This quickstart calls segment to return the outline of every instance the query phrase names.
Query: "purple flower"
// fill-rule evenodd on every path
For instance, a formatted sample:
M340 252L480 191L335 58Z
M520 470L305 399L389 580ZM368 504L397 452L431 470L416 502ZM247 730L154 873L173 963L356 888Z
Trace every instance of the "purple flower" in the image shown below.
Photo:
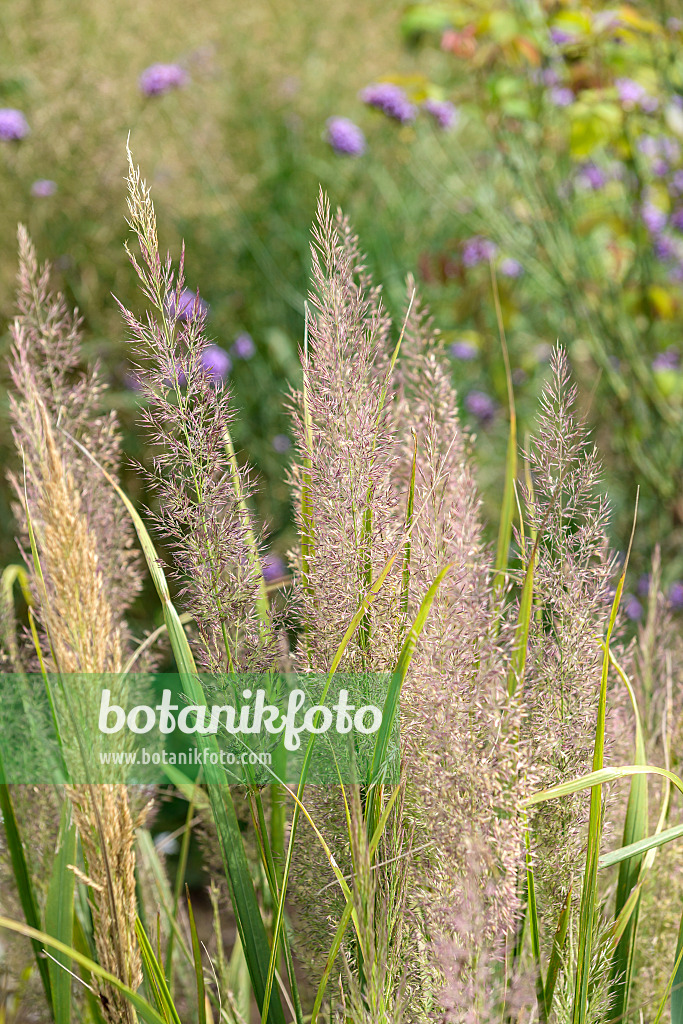
M653 247L655 256L660 262L668 262L672 261L678 257L679 251L674 240L666 235L660 234L656 236Z
M669 602L674 609L678 611L683 610L683 583L679 581L675 581L671 586L669 590Z
M673 348L669 348L659 354L652 360L652 370L657 371L678 370L680 362L680 353Z
M0 140L7 141L17 141L22 139L31 132L29 126L23 114L18 110L11 108L2 108L0 111Z
M386 82L371 84L362 91L360 95L361 100L368 105L380 110L388 116L393 118L402 123L410 122L414 120L417 114L417 107L410 102L404 90L396 84Z
M273 554L267 554L262 559L262 571L265 582L271 582L281 579L287 575L287 569L284 561L279 555Z
M475 359L478 354L477 348L470 342L463 340L459 340L450 345L450 352L453 357L460 360L467 361Z
M138 375L135 371L128 371L124 376L124 384L129 389L138 392L142 390L142 384Z
M215 383L221 380L232 370L232 362L228 353L222 347L215 345L210 345L201 353L201 364L204 371Z
M286 452L291 446L290 438L284 434L276 434L272 440L272 446L275 451L282 454Z
M487 394L481 391L475 390L469 393L465 399L465 406L468 411L483 423L489 422L494 416L496 407L492 398Z
M674 173L669 186L671 191L677 194L683 194L683 170L679 170Z
M670 221L672 227L679 231L683 231L683 207L680 207L676 210L675 210L671 216Z
M656 97L651 96L641 84L629 78L618 78L615 82L619 99L624 109L631 110L638 106L646 112L653 112L658 106L658 101Z
M649 594L651 579L651 574L645 573L640 576L637 585L637 592L639 597L643 598L647 598Z
M332 117L327 120L326 140L338 154L355 157L362 155L366 149L366 141L362 130L350 119L343 117Z
M625 602L624 610L627 618L631 620L636 621L642 617L643 609L639 600L634 595L628 595Z
M574 101L575 97L573 91L568 87L557 87L550 90L549 96L552 104L558 107L569 107Z
M208 304L203 300L191 289L186 288L181 291L177 316L179 320L190 321L193 317L195 310L195 301L197 305L197 315L201 316L208 311ZM176 293L174 291L169 293L167 300L167 310L169 317L173 318L176 314L175 309Z
M554 44L559 46L575 42L576 36L572 33L557 27L550 28L550 39Z
M423 104L423 109L434 118L441 129L445 131L449 130L457 124L459 117L459 113L454 104L448 101L441 101L434 99L427 99Z
M502 275L509 278L518 278L524 273L524 269L521 263L517 260L511 257L507 257L502 259L499 265L499 270Z
M653 234L657 234L663 230L667 222L667 216L665 212L658 207L651 203L647 202L642 205L641 214L643 222L649 232Z
M188 76L184 70L177 64L156 63L145 69L141 74L139 80L139 87L145 96L161 95L186 84Z
M588 162L579 169L577 176L577 183L584 188L589 190L596 191L600 190L606 185L608 178L605 172L593 162Z
M464 242L462 259L464 265L468 267L474 266L480 263L488 260L496 254L497 250L497 246L489 240L481 236L474 236Z
M256 349L254 342L250 334L246 332L242 332L236 338L231 349L233 356L239 359L248 360L254 356Z
M57 190L57 183L48 179L39 179L34 181L31 187L31 194L35 197L45 198L53 195Z

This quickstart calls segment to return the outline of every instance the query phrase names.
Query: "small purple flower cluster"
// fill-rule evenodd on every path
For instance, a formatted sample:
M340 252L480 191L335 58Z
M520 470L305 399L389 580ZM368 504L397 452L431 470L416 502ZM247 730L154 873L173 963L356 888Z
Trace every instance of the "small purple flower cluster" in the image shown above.
M180 292L177 318L183 321L190 321L194 314L196 301L197 307L197 313L200 317L208 312L208 304L191 289L185 288ZM173 318L176 314L176 297L175 292L170 292L167 298L167 310L169 317Z
M575 34L559 27L552 27L549 32L550 40L554 45L561 46L570 44L576 41L577 37Z
M22 112L13 108L2 108L0 111L0 140L5 141L19 141L26 137L30 131L29 126Z
M477 390L470 391L465 399L465 406L468 412L479 420L483 424L489 423L494 417L496 410L496 405L492 398L484 392Z
M336 116L328 119L327 123L326 140L338 154L354 157L362 155L366 149L366 141L363 132L354 122L347 118Z
M570 106L574 102L575 96L571 88L564 86L558 86L551 89L549 93L550 102L555 106L562 108Z
M450 352L453 358L464 361L471 361L477 357L478 351L476 347L471 342L461 339L451 344L450 348Z
M680 363L680 353L673 348L669 348L664 351L659 353L652 361L652 367L653 371L661 371L678 370Z
M497 246L491 241L481 236L474 236L464 242L462 260L464 266L471 267L488 260L496 255L497 251Z
M147 96L158 96L185 85L188 79L187 73L177 64L156 63L145 69L141 74L139 80L139 87L142 93Z
M381 111L388 116L402 123L406 123L414 121L417 115L417 107L410 102L404 90L398 85L388 82L370 84L361 92L360 97L364 103Z
M617 78L615 84L620 103L625 110L633 110L638 108L646 113L652 113L658 109L659 103L658 99L650 94L641 84L630 78Z
M242 332L236 337L231 349L232 355L238 359L249 360L255 355L256 349L252 336L246 332Z
M580 166L577 172L576 179L576 184L581 188L587 191L598 191L605 187L609 179L605 171L592 161L589 161Z
M506 257L501 260L498 268L501 274L505 277L516 279L523 275L524 269L521 263L515 259L510 257Z
M201 364L202 368L209 378L215 383L217 383L225 378L230 372L232 368L232 361L228 353L221 347L217 345L210 345L201 352Z
M39 179L34 181L31 187L31 193L34 197L45 198L51 196L57 192L57 183L48 179Z
M434 118L440 129L447 131L453 128L457 124L459 117L459 113L454 104L448 101L441 101L434 99L426 99L422 105L423 109Z

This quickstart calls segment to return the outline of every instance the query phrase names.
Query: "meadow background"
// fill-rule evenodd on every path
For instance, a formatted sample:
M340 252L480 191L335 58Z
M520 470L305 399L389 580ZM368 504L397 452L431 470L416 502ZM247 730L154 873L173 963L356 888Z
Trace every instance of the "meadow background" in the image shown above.
M626 547L636 480L641 484L641 516L630 580L631 612L639 614L637 590L656 542L663 547L664 580L675 606L683 603L681 539L683 438L681 423L683 384L679 364L683 238L681 141L683 137L681 27L674 5L499 2L405 3L176 3L95 3L10 2L0 10L0 107L22 113L30 130L21 140L3 139L0 148L0 306L5 350L14 300L16 223L25 222L41 256L54 262L59 285L84 318L87 356L102 360L132 459L141 454L133 426L139 404L114 295L130 307L135 285L123 250L125 143L127 135L153 190L167 245L176 256L185 239L188 283L209 305L208 331L232 361L229 376L239 411L235 442L258 472L257 511L268 527L274 565L291 542L291 510L283 474L290 444L283 398L297 382L309 264L308 234L320 185L351 216L392 313L399 311L407 273L414 273L450 352L465 419L478 434L479 482L494 529L507 433L506 385L489 268L493 255L511 358L523 439L556 339L567 346L586 411L606 462L616 547ZM352 156L331 146L326 127L329 117L349 117L365 135L364 152ZM186 77L181 87L146 96L139 75L156 62L178 65ZM387 80L403 90L410 110L405 115L362 101L363 89ZM2 484L0 554L7 563L15 550L7 490ZM0 443L3 462L11 461L7 406L3 398ZM125 476L135 498L145 499L133 474Z

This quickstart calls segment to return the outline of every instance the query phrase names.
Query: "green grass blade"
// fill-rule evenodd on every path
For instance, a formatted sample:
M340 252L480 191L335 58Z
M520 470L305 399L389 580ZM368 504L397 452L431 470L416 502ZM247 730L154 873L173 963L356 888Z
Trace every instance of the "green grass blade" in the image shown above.
M251 1005L251 991L247 966L240 940L238 934L231 954L228 969L228 979L235 1011L240 1021L249 1024Z
M535 882L531 852L531 841L525 813L524 818L525 852L527 887L527 904L530 927L532 953L536 967L536 985L537 1005L541 1024L545 1024L547 1020L547 1002L542 968L540 934L535 889Z
M311 1024L316 1024L330 976L340 949L345 934L352 916L354 908L352 899L348 899L335 933L318 988L311 1016ZM401 787L396 786L384 809L374 833L369 844L369 854L372 859L376 851Z
M169 1024L182 1024L173 1000L161 965L155 953L143 926L138 916L135 923L136 936L144 963L151 978L159 1008Z
M669 982L668 989L664 996L659 1011L658 1018L662 1013L669 990L671 994L671 1024L683 1024L683 914L679 929L676 951L674 968Z
M683 780L671 771L650 765L629 765L618 767L607 767L536 793L522 801L520 805L522 808L531 806L598 786L610 782L636 775L643 775L654 774L667 779L683 794Z
M535 566L538 547L538 538L534 543L526 570L521 595L507 685L508 695L513 698L523 681L526 663L530 625L533 610L534 580Z
M405 528L407 535L404 552L401 599L401 607L403 615L407 615L409 603L410 581L411 543L410 533L413 523L417 452L417 435L411 427L413 439L413 453L406 511Z
M621 860L620 865L615 904L615 920L619 925L622 914L628 918L616 948L612 964L611 1013L618 1019L626 1016L630 994L640 903L640 891L639 878L643 861L643 855ZM648 835L648 781L646 776L639 775L632 778L624 826L622 845L627 846L637 843ZM629 691L636 713L635 763L641 765L647 764L643 733L634 692L629 684ZM630 895L634 893L634 901L630 901ZM623 678L628 682L624 673Z
M177 939L181 950L188 963L192 963L192 954L179 927L167 876L149 830L140 827L137 832L138 851L143 863L154 881L158 903L169 925L169 933L166 970L169 980L169 987L172 971L169 967L169 961L172 965L172 940Z
M236 922L244 950L256 999L260 1008L264 1005L270 957L270 949L243 843L242 835L229 788L217 763L212 765L210 756L205 773L212 813L216 826ZM184 692L192 704L206 705L205 696L198 677L193 655L179 616L171 600L167 581L149 533L132 503L113 477L98 462L84 446L67 434L70 439L97 467L114 489L129 513L141 545L147 566L161 602L171 645ZM286 1024L278 991L268 1009L272 1024ZM196 734L200 749L206 749L220 761L216 736Z
M31 929L39 930L41 926L38 904L32 883L31 877L22 842L9 786L5 782L4 767L0 751L0 810L7 848L9 852L17 892L27 924ZM42 944L34 938L30 938L41 980L48 1004L52 1010L53 1003L50 975L46 959L42 954Z
M205 991L201 950L188 888L186 887L186 894L191 935L192 948L195 970L197 993L197 1008L198 1024L206 1024L207 1020L206 1011L206 995Z
M436 595L445 576L453 568L453 563L449 563L440 570L423 599L414 622L408 631L398 658L396 666L389 685L383 708L381 724L377 734L371 767L370 780L371 784L378 782L387 754L389 741L398 709L401 691L411 663L418 640L423 630Z
M595 785L591 790L586 866L584 871L579 922L579 939L577 957L577 965L572 1008L572 1024L585 1024L588 1011L590 971L593 955L594 926L597 896L598 861L603 828L602 811L602 793L599 785ZM619 579L611 608L604 645L599 701L593 757L593 774L602 770L604 757L607 681L610 663L609 646L616 619L623 588L635 531L638 503L637 494L630 541L622 572Z
M147 1024L167 1024L150 1004L137 993L88 957L57 939L40 930L4 917L0 917L0 928L22 935L36 942L41 949L45 947L62 954L75 962L87 971L119 991L131 1004Z
M570 889L567 895L564 908L561 913L554 938L552 951L550 956L546 978L545 991L545 999L546 1015L549 1020L551 1015L555 989L558 977L563 964L563 952L567 936L571 913L571 900L572 890Z
M494 595L500 595L505 585L515 508L515 483L517 475L518 446L516 413L510 364L494 267L491 262L491 273L495 306L502 350L504 359L508 398L509 416L509 430L506 455L504 483L494 569Z
M601 856L598 863L599 869L604 869L634 858L640 858L645 853L651 850L656 849L676 839L683 837L683 825L678 825L633 843Z
M77 830L71 819L71 807L68 801L63 802L56 857L49 885L45 910L45 930L69 947L73 945L74 897L75 875L70 866L76 864ZM51 986L55 1024L69 1024L71 1016L71 988L70 961L61 954L57 954L54 960L48 962Z

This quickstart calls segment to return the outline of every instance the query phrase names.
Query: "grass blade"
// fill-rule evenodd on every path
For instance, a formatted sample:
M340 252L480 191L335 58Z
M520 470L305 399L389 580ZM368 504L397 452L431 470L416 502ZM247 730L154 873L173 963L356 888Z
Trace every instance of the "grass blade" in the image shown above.
M397 713L401 691L414 654L417 642L423 630L436 595L443 579L453 566L453 563L448 563L439 572L422 601L414 622L408 631L396 664L384 703L381 726L377 734L371 768L370 779L371 785L381 780L379 776L386 759L389 741Z
M671 1024L683 1024L683 914L679 929L674 967L668 988L671 993ZM668 991L663 998L658 1017L661 1013L665 1004Z
M197 993L197 1006L198 1024L206 1024L207 1020L206 1013L206 996L204 982L201 950L199 941L188 887L186 885L186 894L191 935L192 948L195 970Z
M598 860L603 828L602 811L602 793L599 785L595 785L591 790L586 866L584 871L579 923L579 942L577 956L577 966L572 1011L572 1024L585 1024L588 1011L589 987L597 893ZM593 757L593 775L603 768L608 671L610 665L609 646L617 615L635 531L638 503L638 494L635 505L633 524L629 546L614 597L608 623L604 647L597 721Z
M505 585L515 508L515 483L517 475L517 422L511 371L496 277L493 260L490 265L495 307L502 351L504 359L507 388L510 426L507 445L504 483L494 569L494 595L500 595Z
M634 895L635 902L616 948L612 965L612 979L611 992L612 996L611 1013L617 1018L625 1017L628 1009L640 905L640 891L639 878L644 858L642 854L620 861L615 904L615 922L619 922L622 912L627 912L630 895ZM645 775L637 775L632 778L624 826L622 845L628 846L638 842L647 836L648 826L648 781ZM635 763L642 766L647 763L643 733L634 692L628 686L636 713Z
M27 924L33 931L39 931L41 924L38 905L32 883L29 869L20 835L9 786L5 782L4 767L0 751L0 812L18 895ZM39 973L48 1004L52 1009L53 1001L49 968L46 960L42 953L42 942L29 935L33 949Z
M637 858L648 852L676 839L683 837L683 825L678 825L653 835L617 849L600 857L598 864L599 869L607 868L625 862L632 858Z
M570 889L567 895L564 908L561 913L554 938L552 950L549 961L545 987L545 1001L546 1017L550 1018L557 979L563 963L563 952L566 941L570 919L572 890Z
M644 775L653 774L668 779L683 794L683 780L671 771L650 765L627 765L629 766L603 768L534 794L521 802L520 806L524 808L578 792L610 782L636 775Z
M69 947L73 945L74 899L75 875L70 866L76 864L77 833L75 824L71 821L71 806L67 800L63 802L56 858L49 885L45 911L45 930ZM55 1024L69 1024L71 1016L71 989L70 960L58 953L48 964L51 986Z
M122 993L147 1024L167 1024L164 1020L148 1002L113 975L106 971L97 963L68 945L40 930L4 917L0 917L0 928L23 935L38 944L39 948L48 948L64 955L78 964L91 974L96 976Z
M264 1005L270 959L270 949L244 847L242 836L230 791L218 766L220 760L216 736L197 734L199 748L217 756L213 765L209 755L205 773L212 813L217 829L222 856L236 920L257 1002L260 1008ZM145 560L161 603L171 645L185 695L192 704L207 705L204 692L199 681L193 655L178 613L171 600L166 578L152 541L144 523L130 500L115 480L83 445L64 431L70 439L103 474L124 504L131 518L142 548ZM265 1001L272 1024L286 1024L278 991L270 1008Z

